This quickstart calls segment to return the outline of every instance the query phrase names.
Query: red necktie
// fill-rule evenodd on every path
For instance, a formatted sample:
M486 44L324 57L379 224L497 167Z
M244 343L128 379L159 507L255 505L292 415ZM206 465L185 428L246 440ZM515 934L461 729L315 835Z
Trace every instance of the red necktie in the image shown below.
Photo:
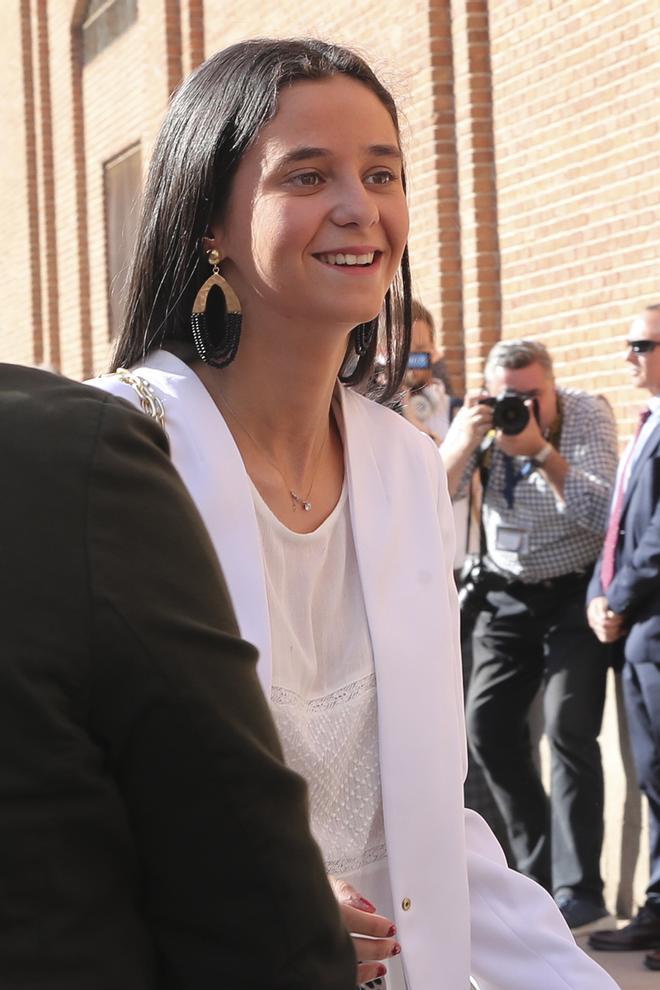
M617 488L610 516L603 549L603 555L601 567L601 583L603 591L607 591L613 579L615 571L615 559L625 495L626 477L631 458L638 438L642 428L650 415L650 409L645 409L640 412L639 421L630 445L626 459L619 476Z

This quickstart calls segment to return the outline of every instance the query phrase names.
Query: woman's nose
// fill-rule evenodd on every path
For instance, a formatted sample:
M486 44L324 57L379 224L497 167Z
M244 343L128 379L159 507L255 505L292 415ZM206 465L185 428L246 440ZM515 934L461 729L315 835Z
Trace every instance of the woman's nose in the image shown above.
M379 218L379 209L373 193L366 189L361 180L344 183L337 190L337 198L332 213L332 218L335 223L341 226L353 224L364 228L369 227L378 222Z

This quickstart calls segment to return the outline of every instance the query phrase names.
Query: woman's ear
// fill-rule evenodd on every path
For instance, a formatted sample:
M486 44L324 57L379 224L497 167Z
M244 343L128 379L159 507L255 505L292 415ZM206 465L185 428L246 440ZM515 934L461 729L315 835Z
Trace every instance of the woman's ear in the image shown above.
M204 253L208 255L209 252L214 249L219 250L218 244L215 237L209 230L201 239L201 247Z
M214 223L210 223L206 228L200 242L201 248L206 255L212 250L217 250L222 258L223 252L221 245L221 231L220 226Z

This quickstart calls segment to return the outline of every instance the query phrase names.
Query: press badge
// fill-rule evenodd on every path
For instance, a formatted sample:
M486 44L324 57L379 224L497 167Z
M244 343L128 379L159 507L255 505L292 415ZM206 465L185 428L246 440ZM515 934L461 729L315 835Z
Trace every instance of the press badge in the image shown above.
M496 525L496 534L495 545L497 550L507 552L511 552L523 555L529 553L529 531L523 528L501 524Z

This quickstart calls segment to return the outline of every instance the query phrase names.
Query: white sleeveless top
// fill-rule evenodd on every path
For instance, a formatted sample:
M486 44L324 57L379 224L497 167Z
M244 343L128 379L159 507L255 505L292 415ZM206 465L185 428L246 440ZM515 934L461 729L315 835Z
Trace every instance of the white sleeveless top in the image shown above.
M281 740L286 762L306 780L309 788L311 830L321 849L328 873L344 878L375 904L378 912L392 918L392 903L385 843L379 763L376 681L372 650L349 513L346 482L339 500L329 517L311 534L297 534L288 529L271 511L255 487L251 486L262 540L272 643L272 676L271 709ZM388 965L388 990L405 987L398 958Z

